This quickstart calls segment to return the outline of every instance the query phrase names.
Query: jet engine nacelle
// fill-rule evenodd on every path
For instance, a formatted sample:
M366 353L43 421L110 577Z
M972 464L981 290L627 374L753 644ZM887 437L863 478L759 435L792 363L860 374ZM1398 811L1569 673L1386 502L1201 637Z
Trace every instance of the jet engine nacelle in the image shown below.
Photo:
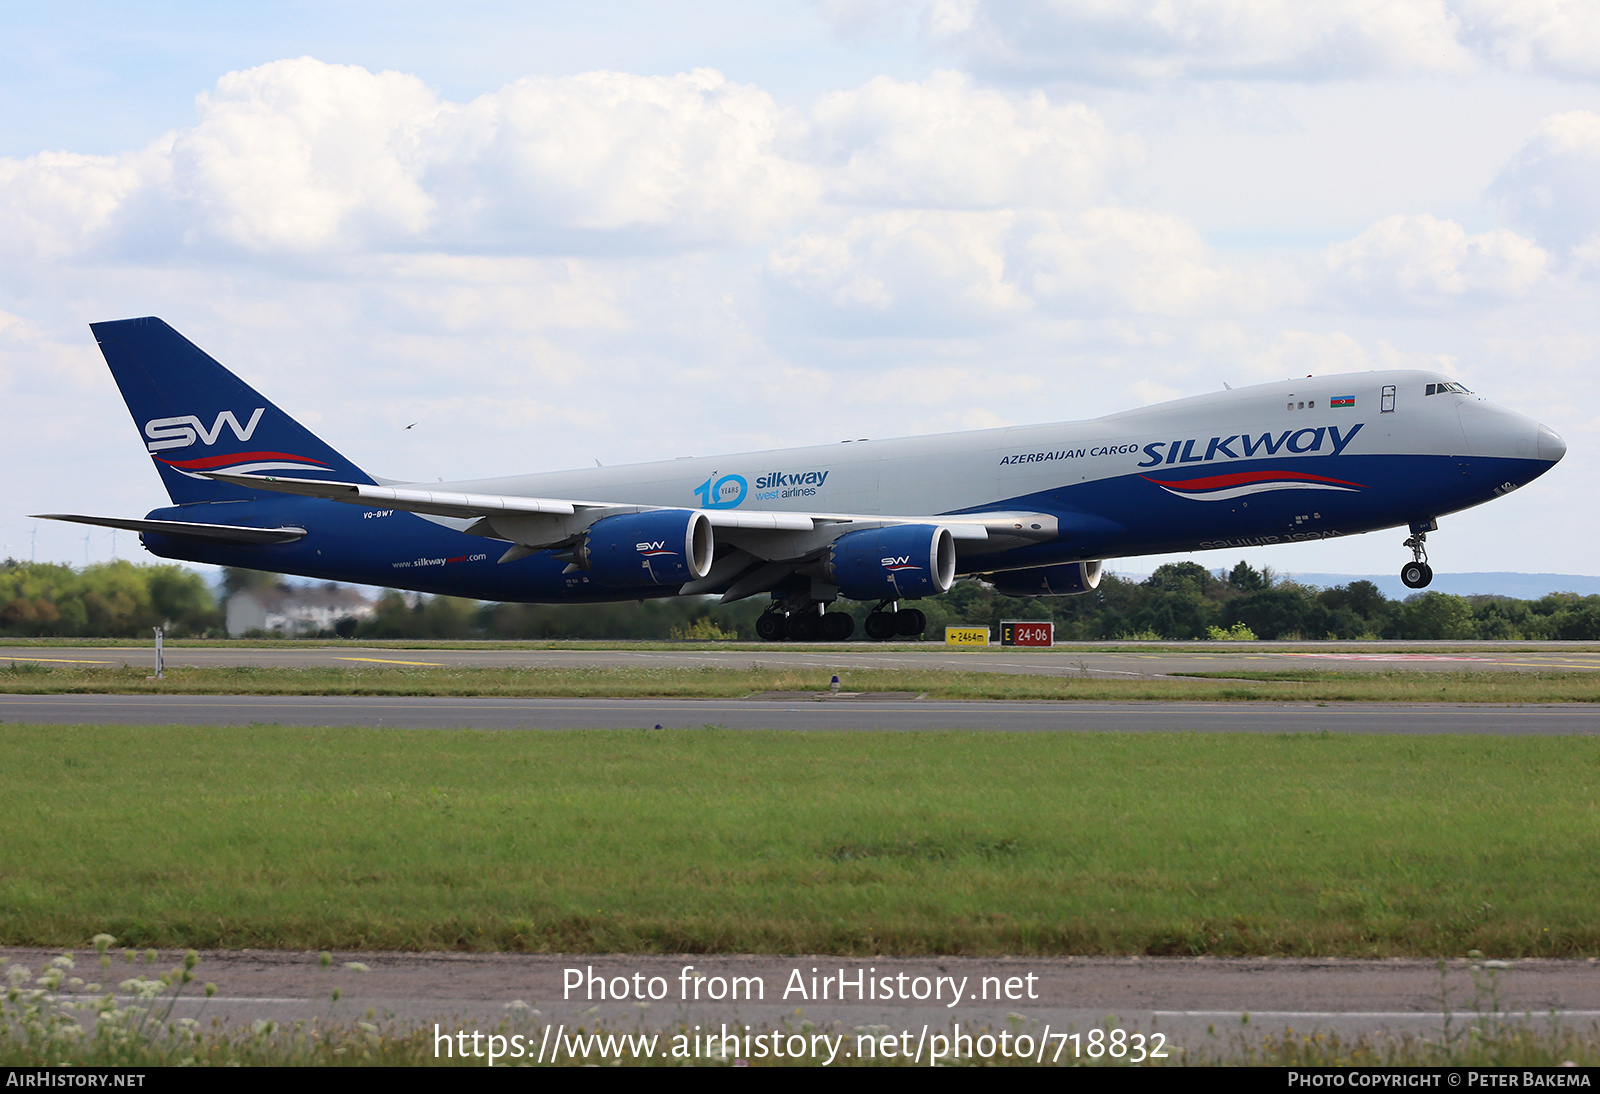
M1010 597L1059 596L1082 594L1095 589L1101 579L1102 565L1100 560L1052 566L1005 571L983 575L984 579L993 584L997 592Z
M602 518L586 530L570 553L575 564L605 583L620 585L661 585L682 583L706 576L714 559L714 536L708 516L702 511L674 509L649 511Z
M824 572L846 597L859 600L917 598L948 592L954 580L956 555L953 537L948 528L931 525L903 525L849 532L833 542L824 560Z

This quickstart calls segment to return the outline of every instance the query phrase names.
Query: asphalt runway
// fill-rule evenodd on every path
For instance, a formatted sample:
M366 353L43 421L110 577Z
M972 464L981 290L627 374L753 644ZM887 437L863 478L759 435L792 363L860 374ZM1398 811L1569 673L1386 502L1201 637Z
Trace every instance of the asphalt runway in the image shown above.
M1270 1033L1327 1031L1346 1036L1393 1034L1439 1036L1448 1020L1459 1034L1468 1025L1518 1023L1588 1030L1600 1017L1600 969L1593 960L1519 960L1497 970L1452 960L1442 975L1435 961L1248 958L927 957L721 956L340 953L323 969L316 954L258 951L204 951L192 993L172 1013L241 1027L257 1020L337 1022L372 1019L405 1027L440 1025L446 1037L458 1030L534 1029L545 1024L614 1031L783 1027L798 1031L804 1022L831 1032L876 1034L949 1030L954 1025L1033 1034L1117 1028L1164 1034L1169 1046L1214 1051ZM118 955L105 979L110 985L143 969L163 970L183 960L180 952L164 952L154 966L126 966ZM38 973L53 952L11 949L0 955ZM101 978L94 957L79 952L74 976ZM727 1000L733 977L743 977L749 999ZM214 982L217 995L207 1003L197 988ZM367 972L347 969L346 961L367 965Z
M0 695L0 721L11 723L77 724L361 726L400 729L443 728L526 730L695 728L904 731L942 729L1066 732L1308 732L1416 734L1570 735L1600 733L1600 707L1590 704L1214 703L993 701L963 702L937 700L822 698L713 700L305 696Z
M824 684L831 673L856 669L899 669L1106 677L1154 677L1193 672L1364 671L1600 671L1600 650L1592 643L1492 643L1462 642L1370 644L1194 643L1191 647L1124 648L1112 650L1065 645L1046 650L998 648L955 650L931 643L772 644L724 650L690 646L680 650L611 648L501 649L473 646L427 649L402 649L338 645L313 647L166 647L165 660L169 666L232 667L378 667L382 666L546 668L782 668L815 669ZM12 661L64 666L149 666L154 664L154 647L20 647L0 648L0 666Z

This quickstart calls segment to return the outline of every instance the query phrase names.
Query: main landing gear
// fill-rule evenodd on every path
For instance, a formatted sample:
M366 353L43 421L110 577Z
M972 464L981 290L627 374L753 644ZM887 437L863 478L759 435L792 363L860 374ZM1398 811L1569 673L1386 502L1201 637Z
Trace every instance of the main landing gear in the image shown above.
M1407 588L1418 589L1427 587L1432 582L1433 572L1427 561L1427 554L1425 544L1427 531L1437 529L1437 521L1430 521L1425 524L1415 524L1411 526L1412 534L1402 545L1412 550L1414 557L1413 561L1402 568L1400 576L1403 583Z
M813 601L798 606L797 610L789 610L789 604L779 601L758 618L756 628L759 638L768 641L792 640L797 641L843 641L848 639L854 631L854 619L845 612L826 612L823 603Z
M884 641L897 636L912 637L922 634L926 628L926 618L924 613L916 609L898 609L897 602L884 600L868 616L865 622L865 630L868 637L875 641Z
M855 625L852 617L843 611L826 611L824 603L806 600L802 602L777 601L756 620L756 632L764 641L845 641L853 635ZM896 602L884 600L866 617L865 630L868 637L876 641L884 641L898 636L913 637L923 633L927 625L925 613L916 609L898 609Z

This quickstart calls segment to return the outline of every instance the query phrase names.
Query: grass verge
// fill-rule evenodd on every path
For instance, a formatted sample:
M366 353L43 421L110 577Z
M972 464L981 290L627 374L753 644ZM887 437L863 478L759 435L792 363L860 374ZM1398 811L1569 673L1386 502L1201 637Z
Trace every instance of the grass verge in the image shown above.
M1592 895L1600 889L1600 828L1594 822L1600 742L1591 738L913 733L908 734L588 731L548 734L280 728L1 726L0 944L74 946L105 930L132 946L227 948L821 953L1459 955L1472 947L1504 957L1600 955Z
M0 657L0 692L36 694L177 694L693 698L735 698L766 691L825 691L831 672L827 669L695 667L631 668L500 668L437 666L171 668L162 680L151 678L147 666L60 666ZM1435 672L1431 671L1257 673L1248 678L1207 674L1137 678L907 670L841 669L837 670L845 691L898 691L956 700L1365 701L1470 702L1504 703L1600 701L1600 671Z

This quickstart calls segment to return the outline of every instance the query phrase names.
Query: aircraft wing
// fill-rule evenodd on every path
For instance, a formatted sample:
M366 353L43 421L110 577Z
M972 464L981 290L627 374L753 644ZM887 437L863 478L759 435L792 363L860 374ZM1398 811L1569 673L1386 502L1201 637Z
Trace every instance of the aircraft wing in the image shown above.
M423 489L407 486L388 486L201 471L201 475L240 486L308 496L369 507L400 510L430 515L485 520L497 518L502 534L487 526L468 529L477 533L534 547L555 544L605 516L659 509L663 506L466 493ZM712 526L770 531L812 531L817 521L807 514L707 510ZM538 518L579 518L551 520Z
M462 518L485 518L526 516L583 517L584 525L609 515L680 507L438 491L400 486L385 486L217 472L200 472L207 477L241 486L321 498L364 506ZM856 529L908 524L934 524L949 527L955 540L984 541L995 535L1037 541L1056 537L1057 518L1041 513L992 512L934 515L899 515L704 509L713 527L751 531L810 532L826 525L850 525L836 529L835 535ZM531 537L500 535L491 537L534 545Z
M481 516L496 512L572 515L582 509L610 507L605 503L590 503L565 500L471 494L397 487L243 474L200 472L206 477L241 486L313 497L368 506L455 517Z

